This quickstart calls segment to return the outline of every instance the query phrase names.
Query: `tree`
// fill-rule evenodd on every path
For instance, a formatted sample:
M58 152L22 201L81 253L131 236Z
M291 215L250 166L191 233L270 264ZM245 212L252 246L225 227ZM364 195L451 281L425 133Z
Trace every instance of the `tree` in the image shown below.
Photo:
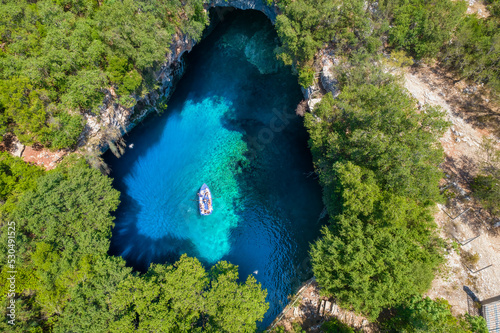
M466 3L463 1L454 2L450 0L443 0L434 2L418 0L405 0L399 1L395 0L396 4L387 4L392 1L387 1L381 5L382 9L390 11L388 15L393 17L392 27L389 31L389 42L397 49L403 48L418 59L425 57L435 57L445 43L452 37L452 33L459 23L467 7Z
M484 318L480 317L474 317L467 314L458 318L454 317L451 313L450 309L451 307L446 300L442 299L432 300L427 297L423 298L420 296L413 296L401 305L395 308L395 316L388 320L382 323L383 327L389 329L394 332L403 332L407 333L418 332L423 332L444 333L448 332L467 333L487 333L488 331Z
M423 203L430 203L439 199L438 182L442 175L437 166L441 163L443 156L442 148L435 142L443 134L448 124L443 118L443 113L437 108L426 106L419 113L415 108L416 102L395 82L366 78L361 82L349 81L342 85L342 93L335 100L328 94L311 113L305 115L305 122L311 137L310 144L318 173L323 184L333 183L331 167L335 161L351 161L355 164L372 170L381 188L403 196L412 197ZM353 67L350 71L351 77L356 77L365 70L361 67Z
M197 324L202 317L207 303L204 293L208 286L209 280L206 271L198 260L183 255L178 262L171 266L157 265L152 265L144 278L144 288L138 292L144 296L135 300L135 307L139 317L139 329L146 331L157 331L161 330L170 331L196 331Z
M210 289L206 294L207 308L206 312L210 317L208 322L212 330L218 332L256 332L256 321L261 321L269 306L265 299L268 292L262 290L260 285L252 275L249 275L245 283L241 284L237 283L238 277L237 266L232 265L224 261L220 261L210 271L211 282Z
M24 77L17 77L7 81L0 81L0 102L5 108L5 112L6 116L19 125L15 128L15 133L23 144L30 144L37 140L43 140L48 130L45 123L47 117L44 100L46 91L36 89L30 84L28 79Z
M500 63L499 59L500 49L500 11L494 12L487 18L480 18L474 15L468 15L460 22L452 42L446 46L441 57L443 63L456 70L465 78L472 80L479 83L485 83L492 91L492 98L496 99L500 90Z
M325 322L321 325L321 332L328 333L354 333L353 329L336 318L331 319Z
M115 332L131 332L135 330L135 323L136 315L130 309L112 301L115 294L123 291L123 281L128 278L140 282L138 278L131 274L132 268L125 267L125 263L122 258L114 257L109 257L104 254L94 260L89 268L89 272L75 285L69 289L69 296L70 300L66 303L54 324L53 329L54 332L100 332L108 331ZM132 294L128 290L128 296L131 300L138 295Z
M412 200L380 192L380 198L374 205L373 211L366 215L366 210L355 213L351 210L343 209L344 214L336 216L329 228L323 227L322 238L312 245L311 252L314 273L324 293L336 297L341 305L366 314L374 320L382 309L395 305L401 299L426 290L430 287L436 267L443 261L439 242L437 236L433 236L432 217L427 209L421 208Z
M251 276L247 279L246 283L238 283L237 267L225 262L218 262L208 273L198 260L184 255L173 265L152 265L146 274L139 279L131 277L123 280L118 291L110 300L118 309L133 309L137 314L139 331L187 331L192 332L204 330L211 332L254 332L256 328L256 321L261 321L269 306L265 301L266 294Z
M118 207L120 193L112 188L110 179L102 175L96 170L89 168L81 159L72 164L59 166L56 170L39 176L36 180L36 185L31 184L18 199L15 209L9 212L8 218L16 223L17 262L20 271L31 270L31 275L19 274L18 286L37 291L36 297L44 312L49 315L60 312L69 298L69 290L89 274L90 266L95 263L95 257L106 253L109 247L109 239L113 218L110 213ZM21 187L22 181L16 186Z
M98 171L88 167L82 160L77 160L74 165L67 167L61 166L54 172L48 173L39 179L35 190L27 191L20 200L13 218L18 222L19 228L35 235L35 240L45 242L64 249L71 248L73 256L98 253L105 253L108 249L110 236L114 218L110 213L116 209L119 203L119 192L112 188L111 179L104 176Z

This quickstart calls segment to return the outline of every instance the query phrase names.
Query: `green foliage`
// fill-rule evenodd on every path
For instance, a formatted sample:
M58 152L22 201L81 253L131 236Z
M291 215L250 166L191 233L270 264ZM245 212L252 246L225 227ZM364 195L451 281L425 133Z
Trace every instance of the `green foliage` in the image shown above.
M61 101L69 107L73 109L77 109L80 107L84 109L91 109L96 112L95 108L101 103L104 96L102 89L105 83L105 77L101 71L97 70L83 70L78 72L73 76L68 77L66 93L61 97Z
M275 333L286 333L286 331L284 327L282 326L277 326L270 332Z
M495 215L500 215L500 183L498 178L496 178L492 175L479 175L474 179L474 183L472 184L472 188L474 192L474 196L479 199L484 207L489 210Z
M15 127L14 132L23 143L31 144L37 140L43 140L47 133L48 129L45 123L47 118L45 98L46 100L46 91L34 88L26 77L15 77L10 80L4 80L0 81L0 102L4 107L4 113L6 118L19 125Z
M234 266L222 260L214 266L210 271L210 279L211 277L210 289L206 294L206 313L210 316L209 323L213 330L219 332L255 332L257 328L255 324L257 320L262 320L269 307L265 300L268 291L262 291L260 285L253 275L249 275L245 283L241 285L237 283L238 277L237 266Z
M36 179L43 174L42 168L25 163L21 158L15 157L6 152L0 152L0 199L5 202L5 200L23 193L25 191L32 189L36 186Z
M299 69L299 83L302 87L306 88L314 84L314 80L315 70L312 68L308 67L304 67L304 68Z
M500 215L500 150L496 150L493 139L484 138L481 147L484 156L480 166L480 173L476 176L472 185L473 194L481 203L485 208L489 210L492 214L497 216Z
M360 1L323 1L301 0L293 1L283 0L278 2L282 14L278 15L275 26L282 43L278 56L286 65L295 64L299 70L310 64L318 49L329 44L334 44L338 54L350 56L354 50L375 54L380 48L385 39L394 50L403 50L416 59L438 57L446 64L458 70L464 78L487 84L492 91L494 99L500 89L500 62L498 62L500 46L500 1L491 0L488 8L491 14L486 18L480 18L474 15L466 15L467 1L440 0L436 1L420 0L382 0L375 3Z
M141 277L130 275L122 277L114 287L115 291L111 295L105 315L108 317L115 313L121 316L119 323L106 322L103 317L103 326L97 330L93 327L93 323L76 319L80 326L75 326L74 317L81 317L83 311L76 308L77 304L72 305L72 310L68 312L68 318L58 323L60 331L102 331L112 326L116 331L117 326L131 328L136 321L140 331L199 331L200 322L206 330L216 332L254 332L256 328L255 322L262 319L269 305L265 302L266 292L259 289L261 284L256 284L254 279L250 277L245 284L237 283L237 267L224 262L219 262L210 272L206 271L197 259L184 255L172 266L152 265L146 274ZM87 301L87 306L95 306ZM131 298L131 293L137 297Z
M243 283L239 283L237 267L225 262L218 262L208 273L198 260L185 255L172 266L154 265L142 277L126 267L123 259L107 255L113 220L112 212L118 207L120 193L111 187L112 180L86 165L83 159L71 156L62 162L55 170L44 172L39 168L26 163L3 152L0 156L0 199L6 203L1 206L2 221L14 221L16 228L16 293L19 298L16 307L16 331L21 332L131 332L136 330L149 331L181 331L198 332L202 329L213 332L255 332L256 322L262 319L269 306L265 300L267 293L252 275ZM6 302L8 266L4 265L0 271L0 302ZM7 224L1 223L0 244L7 244ZM5 263L7 251L1 251L0 259ZM1 323L0 328L8 327Z
M331 319L325 322L321 325L321 332L328 333L352 333L356 332L353 329L336 318Z
M499 12L492 12L493 15L485 19L479 18L474 15L468 15L458 27L452 43L446 46L442 56L443 62L453 68L457 69L463 77L473 80L479 83L486 83L493 93L493 97L497 96L500 89L500 62L498 61L500 52L500 9ZM500 8L498 0L495 4Z
M297 322L293 322L292 325L292 332L295 333L306 333L306 331L302 329L302 326Z
M14 217L19 228L35 235L37 240L48 243L57 248L64 248L68 250L70 238L72 259L77 259L80 255L91 255L97 253L105 253L108 248L113 218L110 213L117 208L119 201L119 192L112 188L110 179L101 175L98 171L90 168L80 160L75 166L67 168L62 167L39 178L36 189L26 192L19 201Z
M402 50L398 50L400 51L395 51L391 52L389 60L389 64L396 67L404 67L409 66L413 64L413 60L411 57L407 56L405 52Z
M479 262L480 258L479 254L477 253L469 252L464 250L463 252L462 250L461 256L464 263L469 267L473 267Z
M10 319L7 315L7 300L5 299L0 300L0 315L5 319L0 322L0 331L4 332L19 333L39 333L48 332L50 328L43 319L40 306L35 302L33 298L20 297L16 299L15 325L8 324L7 320Z
M479 333L487 333L489 332L486 321L482 316L472 316L467 313L461 318L461 322L462 326L466 326L470 331L470 332Z
M70 114L65 112L61 112L54 116L49 126L51 133L49 139L51 148L55 149L59 149L69 147L73 147L77 142L77 140L82 131L84 127L84 120L82 116L77 114Z
M441 174L437 168L442 158L442 152L436 142L447 126L439 110L426 106L417 113L414 102L398 84L379 68L361 61L341 68L337 76L343 91L336 100L327 94L310 115L306 113L305 122L310 134L310 145L323 189L325 204L331 217L331 225L322 229L323 237L312 246L311 253L314 273L324 293L335 297L341 305L369 315L374 320L382 309L393 306L400 300L428 289L433 279L435 269L442 261L442 243L434 232L435 226L429 207L440 198L438 184Z
M25 0L8 0L0 7L0 41L2 45L0 56L0 135L11 131L25 144L41 143L54 149L73 146L83 127L79 113L89 110L97 111L97 107L102 103L105 88L113 84L118 86L119 94L128 95L136 91L143 83L143 73L155 68L166 57L173 33L179 29L194 39L199 39L204 28L209 23L201 0L170 0L165 2L137 0L107 1L79 0L45 0L33 2ZM131 100L127 99L129 108ZM145 90L153 88L149 85Z
M115 210L119 202L119 193L111 187L111 179L102 176L97 170L91 169L79 160L75 165L68 167L61 167L44 175L37 174L36 187L31 183L18 200L8 219L16 222L18 251L18 264L23 264L18 270L28 269L32 273L26 276L21 273L16 281L20 287L37 291L37 300L46 314L60 313L68 299L68 290L74 285L90 274L90 266L95 265L94 257L107 253L113 218L110 212ZM17 187L22 186L23 182L18 182Z
M381 3L381 9L389 12L386 15L393 18L392 22L392 26L389 31L389 43L394 47L398 49L402 48L409 52L418 59L425 57L435 57L445 42L450 40L453 31L459 23L467 7L466 3L463 1L442 0L434 2L422 0L388 0Z
M142 78L140 74L135 70L131 70L130 72L126 73L124 77L123 78L123 84L122 88L126 92L121 94L133 93L140 85L142 81Z
M125 263L122 258L112 257L106 257L104 253L103 256L91 263L87 272L81 276L78 282L68 290L68 297L71 301L67 302L62 310L60 315L54 323L53 328L53 332L104 332L108 331L117 332L132 332L135 328L133 322L135 318L133 313L127 308L124 308L121 303L110 301L114 294L123 292L122 285L122 281L128 278L140 280L131 275L131 268L125 267ZM129 300L134 297L128 289Z
M327 96L315 109L313 114L306 114L305 122L310 134L310 144L321 181L327 187L335 184L335 178L331 172L334 161L351 161L355 164L372 170L381 188L396 194L413 198L423 203L429 203L439 199L439 190L437 184L442 174L437 168L443 157L442 149L435 143L447 127L440 110L427 105L418 113L415 109L415 102L395 81L384 82L384 78L373 78L362 75L366 71L361 67L353 67L346 83L341 74L342 92L335 101L331 96Z
M487 333L488 331L484 318L480 317L474 317L467 314L465 316L457 318L452 315L450 309L451 307L445 299L432 300L427 297L414 296L408 300L405 304L395 308L396 316L384 322L383 326L391 331L408 333L415 332L427 332L444 333L448 332L467 333Z
M126 58L115 56L111 56L108 61L107 72L108 77L112 83L121 83L125 74L130 68L128 61Z
M455 252L459 255L460 255L460 246L456 241L452 241L451 244L451 246Z
M295 63L304 64L311 60L319 48L326 43L336 42L340 48L355 48L362 44L371 35L369 17L364 7L364 1L358 0L345 2L339 1L326 1L301 0L297 1L280 1L279 5L283 14L277 16L276 29L283 44L279 57L287 64Z
M325 294L334 295L343 306L351 307L356 311L368 314L374 320L381 310L397 303L400 299L428 289L434 277L434 270L442 261L438 240L432 233L432 217L426 209L421 208L414 202L406 198L380 193L381 197L375 204L372 213L367 216L360 212L357 216L351 211L335 217L331 227L322 229L323 237L312 246L311 253L314 273Z

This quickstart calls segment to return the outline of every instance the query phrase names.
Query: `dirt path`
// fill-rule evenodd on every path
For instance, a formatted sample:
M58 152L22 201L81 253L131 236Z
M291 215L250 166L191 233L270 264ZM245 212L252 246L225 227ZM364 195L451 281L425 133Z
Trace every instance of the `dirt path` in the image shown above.
M70 151L61 149L62 150L52 151L39 145L25 146L19 142L19 140L14 135L6 134L0 144L0 151L5 151L10 153L15 156L20 157L26 162L32 164L44 167L47 170L54 169L66 154Z
M470 183L478 171L478 166L482 156L480 144L484 135L499 141L492 133L497 133L500 126L498 109L490 105L488 100L479 94L477 87L468 87L443 74L438 68L424 67L414 71L408 71L405 75L405 86L414 97L421 103L441 106L446 112L448 120L453 124L440 140L447 156L441 167L447 176L443 181L443 190L447 189L450 197L446 205L438 205L438 211L435 216L442 237L447 240L457 242L456 250L450 248L447 258L447 264L434 281L428 295L432 298L442 297L450 302L454 314L464 314L472 304L467 295L475 296L480 300L495 296L500 294L500 229L493 227L495 220L470 197Z

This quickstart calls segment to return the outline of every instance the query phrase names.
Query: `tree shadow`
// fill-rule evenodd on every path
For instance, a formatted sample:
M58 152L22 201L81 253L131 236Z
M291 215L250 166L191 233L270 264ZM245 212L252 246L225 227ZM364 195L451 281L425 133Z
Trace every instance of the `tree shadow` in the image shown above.
M473 316L477 316L481 315L480 306L477 306L481 303L479 299L471 289L467 286L463 286L463 290L464 290L467 296L468 313Z

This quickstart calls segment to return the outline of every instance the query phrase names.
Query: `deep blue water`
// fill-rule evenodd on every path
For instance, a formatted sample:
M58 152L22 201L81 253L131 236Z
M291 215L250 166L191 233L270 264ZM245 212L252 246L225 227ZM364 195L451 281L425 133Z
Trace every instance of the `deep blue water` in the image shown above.
M115 186L122 194L111 241L110 253L124 257L129 265L144 272L151 263L173 262L183 253L199 258L207 267L219 260L226 260L239 266L240 277L243 281L252 273L267 291L270 308L260 328L266 327L280 311L300 283L311 276L308 258L309 244L318 236L321 224L318 220L322 209L321 190L316 180L309 174L313 169L310 153L307 147L307 135L300 117L295 116L295 108L302 96L296 79L289 68L280 66L273 53L278 41L272 25L262 13L251 11L235 11L225 18L186 58L188 68L169 101L167 111L161 116L153 115L125 136L128 145L133 144L119 160L107 152L105 159L111 167ZM204 182L212 190L214 211L211 216L199 216L196 193Z

